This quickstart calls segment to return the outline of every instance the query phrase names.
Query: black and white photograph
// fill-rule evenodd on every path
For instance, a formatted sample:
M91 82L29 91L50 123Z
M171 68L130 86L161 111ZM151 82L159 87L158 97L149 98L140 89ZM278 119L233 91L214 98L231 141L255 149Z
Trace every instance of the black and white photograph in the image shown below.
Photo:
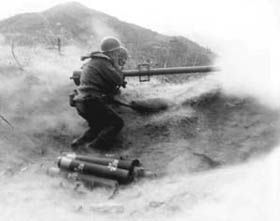
M276 0L117 0L44 0L10 0L1 2L0 17L0 221L7 221L152 221L280 221L280 1Z

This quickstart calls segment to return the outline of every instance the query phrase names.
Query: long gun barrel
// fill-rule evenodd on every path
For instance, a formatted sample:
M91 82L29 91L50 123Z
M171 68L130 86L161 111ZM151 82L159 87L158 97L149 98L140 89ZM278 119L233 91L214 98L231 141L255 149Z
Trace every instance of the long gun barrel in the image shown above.
M150 64L139 64L137 70L124 70L123 73L125 77L139 77L139 81L141 82L150 80L150 76L161 75L186 74L201 73L206 73L213 72L218 70L218 68L213 66L199 66L179 67L159 68L150 68Z
M150 80L150 76L161 75L185 74L204 73L214 72L219 71L219 68L214 66L199 66L179 67L158 68L151 68L149 64L139 64L137 69L133 70L122 70L124 77L139 77L139 81L148 81ZM81 74L81 71L74 71L72 77L69 78L75 80L75 79L79 79Z
M160 75L179 74L183 74L202 73L218 71L218 69L217 67L209 66L192 66L190 67L180 67L160 68L155 68L151 69L149 68L143 69L139 68L138 70L124 70L123 72L124 76L128 77L141 76L141 75L144 76L150 75L148 76L156 75Z

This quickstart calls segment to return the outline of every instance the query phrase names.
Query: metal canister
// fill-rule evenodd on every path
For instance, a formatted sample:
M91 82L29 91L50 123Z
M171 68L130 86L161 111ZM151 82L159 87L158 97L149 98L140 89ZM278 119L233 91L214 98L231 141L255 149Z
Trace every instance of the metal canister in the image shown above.
M88 174L103 178L106 178L118 181L119 183L124 184L131 182L133 179L133 175L129 170L121 169L111 165L106 165L108 166L77 160L66 157L59 157L58 160L58 167L64 170L66 170L83 174Z
M109 166L113 166L117 168L128 170L131 172L133 171L134 167L136 167L140 166L140 162L138 159L128 160L113 158L97 157L81 155L78 155L74 153L69 153L65 156L71 159L87 162L97 164Z

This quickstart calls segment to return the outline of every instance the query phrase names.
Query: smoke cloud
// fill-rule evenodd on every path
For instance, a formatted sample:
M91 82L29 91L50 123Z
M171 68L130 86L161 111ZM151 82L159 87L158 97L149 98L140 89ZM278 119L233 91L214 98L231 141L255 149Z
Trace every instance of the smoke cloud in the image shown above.
M91 24L92 30L94 34L94 38L96 43L94 47L95 50L100 50L99 47L100 42L104 37L109 36L113 36L119 38L119 34L113 28L109 27L109 26L105 20L104 20L95 19L91 21Z
M219 57L216 63L221 67L222 71L217 74L217 78L223 86L226 92L242 96L252 96L256 98L263 104L267 105L272 108L280 108L280 79L279 75L280 69L278 63L278 53L280 49L279 38L280 36L278 18L268 1L259 0L252 2L241 2L233 3L240 6L233 17L236 18L230 27L225 28L225 31L219 36L215 33L220 44L217 50ZM221 18L227 21L227 17ZM233 16L230 12L229 16Z
M71 91L73 82L69 79L74 69L78 69L81 65L79 59L80 55L86 52L72 46L63 48L63 53L61 56L57 51L51 50L47 50L40 47L33 48L27 47L15 47L15 53L23 68L23 70L20 69L11 55L11 45L2 45L1 56L1 72L0 76L1 80L1 87L0 91L1 97L1 113L14 125L16 129L23 130L27 133L44 133L46 130L64 127L64 133L76 131L77 126L74 126L78 121L75 110L70 108L68 102L68 95ZM28 59L25 58L28 54Z

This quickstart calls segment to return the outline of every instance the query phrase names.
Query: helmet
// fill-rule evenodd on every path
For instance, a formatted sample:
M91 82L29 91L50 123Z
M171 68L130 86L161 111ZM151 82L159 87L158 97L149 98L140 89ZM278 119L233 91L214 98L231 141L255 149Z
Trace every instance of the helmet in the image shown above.
M104 52L114 51L115 50L121 48L121 44L119 40L117 38L113 37L106 37L102 39L101 44L101 51Z

